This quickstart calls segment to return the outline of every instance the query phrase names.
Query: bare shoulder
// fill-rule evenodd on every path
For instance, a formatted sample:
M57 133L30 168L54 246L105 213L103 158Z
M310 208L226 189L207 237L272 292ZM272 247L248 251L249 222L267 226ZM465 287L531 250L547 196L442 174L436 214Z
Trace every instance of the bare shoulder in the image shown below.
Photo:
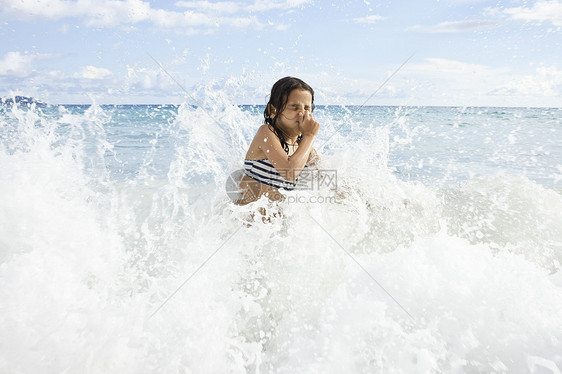
M277 136L270 126L264 123L258 130L254 138L254 142L258 144L260 148L270 148L272 145L277 144L280 146L279 138Z
M273 133L267 124L263 124L263 125L259 127L254 138L251 143L248 151L245 158L249 160L262 159L266 158L265 154L262 149L262 145L265 139L269 138Z
M259 127L256 135L275 135L271 128L268 124L264 124Z

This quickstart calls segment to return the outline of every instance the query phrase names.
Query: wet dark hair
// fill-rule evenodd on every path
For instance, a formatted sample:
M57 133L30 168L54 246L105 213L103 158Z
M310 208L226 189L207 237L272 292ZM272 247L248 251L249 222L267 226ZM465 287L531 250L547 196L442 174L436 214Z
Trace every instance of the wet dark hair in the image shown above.
M310 86L300 79L292 77L286 77L277 81L272 87L269 100L264 111L264 116L265 122L278 137L284 150L288 153L289 149L282 133L277 124L277 120L285 109L290 93L296 89L305 90L311 93L312 97L312 111L314 108L314 91ZM299 135L297 142L300 142L302 135ZM276 110L272 113L272 109ZM275 114L273 118L271 114Z

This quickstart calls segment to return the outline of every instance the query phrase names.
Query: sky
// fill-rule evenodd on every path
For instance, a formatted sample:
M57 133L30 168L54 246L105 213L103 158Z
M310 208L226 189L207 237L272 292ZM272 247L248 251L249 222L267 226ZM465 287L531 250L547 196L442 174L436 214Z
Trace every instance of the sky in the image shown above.
M317 104L476 106L562 107L562 0L496 1L479 0L355 1L292 0L190 1L94 0L0 0L0 96L25 95L54 104L176 104L207 95L220 96L235 104L264 104L272 84L280 77L299 76L315 89Z

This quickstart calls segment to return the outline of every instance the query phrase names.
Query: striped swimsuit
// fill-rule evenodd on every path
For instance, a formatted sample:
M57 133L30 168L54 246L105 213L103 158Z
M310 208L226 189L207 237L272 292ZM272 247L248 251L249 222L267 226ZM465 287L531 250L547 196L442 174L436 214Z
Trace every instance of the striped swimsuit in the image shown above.
M244 166L245 174L255 180L266 185L280 189L293 190L298 183L285 180L277 171L268 159L261 160L244 160Z

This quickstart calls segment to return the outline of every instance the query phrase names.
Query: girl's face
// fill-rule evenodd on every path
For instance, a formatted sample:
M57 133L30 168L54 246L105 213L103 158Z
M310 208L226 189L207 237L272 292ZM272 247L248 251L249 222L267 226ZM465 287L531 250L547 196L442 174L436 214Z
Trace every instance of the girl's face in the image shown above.
M296 135L300 134L299 127L299 114L312 110L312 95L309 91L301 89L296 89L291 91L288 97L287 103L284 110L279 115L277 122L282 131L289 135Z

